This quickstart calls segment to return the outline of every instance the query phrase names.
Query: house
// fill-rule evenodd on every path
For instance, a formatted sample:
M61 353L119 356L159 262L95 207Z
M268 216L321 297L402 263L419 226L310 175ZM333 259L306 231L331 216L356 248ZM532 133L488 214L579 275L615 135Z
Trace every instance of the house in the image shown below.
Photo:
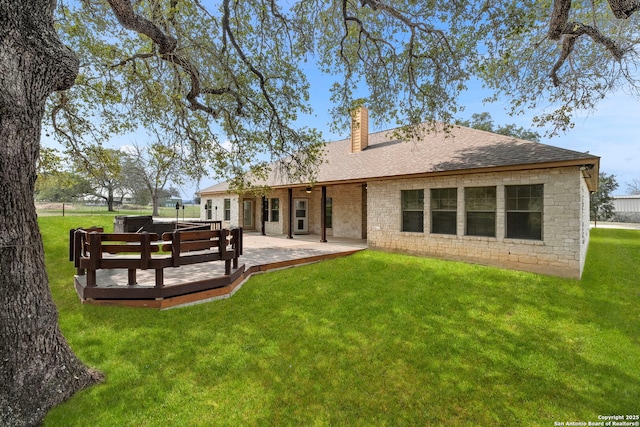
M362 108L353 115L351 138L326 144L325 161L319 168L316 183L287 183L273 173L265 183L271 191L259 197L231 193L224 182L201 191L201 219L222 220L224 227L242 226L246 230L258 230L275 235L317 234L321 243L331 236L366 240L370 249L416 254L561 276L579 278L584 266L589 240L589 193L597 189L600 158L592 155L464 127L454 127L450 133L425 131L423 137L406 141L397 139L392 131L368 133L368 111Z

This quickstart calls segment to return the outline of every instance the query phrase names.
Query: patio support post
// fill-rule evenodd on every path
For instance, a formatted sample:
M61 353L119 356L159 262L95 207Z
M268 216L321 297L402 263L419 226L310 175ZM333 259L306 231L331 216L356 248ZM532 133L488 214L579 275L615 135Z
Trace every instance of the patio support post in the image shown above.
M327 200L326 193L326 186L322 186L321 189L321 216L320 214L321 220L321 238L320 242L327 242L326 235L326 204Z
M288 232L287 236L288 240L293 238L292 232L293 210L293 192L292 188L288 188Z
M266 231L265 227L266 217L268 214L268 210L267 199L265 195L262 196L261 223L261 235L265 236L266 235Z

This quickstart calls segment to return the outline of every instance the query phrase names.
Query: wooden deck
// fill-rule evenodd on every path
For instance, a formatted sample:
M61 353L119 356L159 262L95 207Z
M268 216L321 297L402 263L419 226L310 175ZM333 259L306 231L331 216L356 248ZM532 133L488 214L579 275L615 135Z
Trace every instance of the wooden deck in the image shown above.
M163 288L156 291L156 297L152 298L145 297L145 292L155 286L156 278L154 270L137 270L135 285L129 284L129 272L125 269L116 269L100 270L96 272L96 287L88 288L86 284L86 276L76 275L73 281L83 304L113 305L162 309L194 304L231 297L251 275L261 272L315 262L349 255L366 248L366 240L333 239L329 237L326 243L320 243L320 236L311 235L297 236L290 240L285 237L262 236L258 233L245 232L243 236L243 253L237 266L233 268L229 275L225 275L225 263L218 261L207 262L164 269ZM120 289L125 297L109 298L115 289Z

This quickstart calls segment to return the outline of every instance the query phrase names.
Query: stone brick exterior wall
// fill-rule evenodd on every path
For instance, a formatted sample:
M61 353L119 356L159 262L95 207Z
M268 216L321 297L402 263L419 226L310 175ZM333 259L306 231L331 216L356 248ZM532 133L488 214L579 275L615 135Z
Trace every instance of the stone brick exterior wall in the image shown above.
M269 235L276 235L287 234L288 232L286 221L288 214L288 194L287 190L274 190L267 196L269 207L269 216L265 224L265 232ZM271 200L273 198L279 199L279 206L278 221L271 221L271 207L272 209ZM258 218L260 218L260 213L258 213ZM261 228L259 224L258 229Z
M589 193L586 183L577 167L561 168L423 178L371 181L366 184L350 184L327 186L327 197L332 199L332 227L326 231L329 236L368 240L369 247L373 249L423 255L567 277L579 278L582 274L589 242ZM542 240L531 240L506 238L505 186L543 184ZM496 186L496 237L465 236L464 187ZM431 209L430 192L431 188L458 188L457 235L431 234ZM401 232L401 190L424 189L424 233ZM288 193L286 189L277 189L268 194L269 216L265 224L265 230L268 235L282 235L288 233ZM212 200L213 219L222 220L224 213L224 199L231 199L231 221L223 221L223 228L242 227L242 202L246 197L240 197L236 194L202 195L201 218L206 218L205 204L208 199ZM308 200L309 230L310 234L321 234L321 186L315 186L310 194L299 188L293 188L293 197ZM255 197L255 230L261 229L261 197ZM279 198L279 221L271 221L271 198Z
M475 174L417 179L405 179L368 182L367 231L369 248L438 257L567 277L580 278L582 271L589 239L589 193L579 170L575 167L524 171ZM544 184L542 240L509 239L505 237L505 185L526 185ZM465 218L464 187L496 186L496 237L465 236ZM431 234L430 188L458 188L457 235ZM401 190L424 189L424 233L401 232Z
M348 185L332 186L327 187L327 197L332 199L332 221L333 225L330 236L357 239L361 239L366 238L366 228L363 224L363 218L366 218L366 206L363 207L362 196L364 190L362 184L346 184ZM320 190L318 187L316 201L318 208L314 210L318 211L317 226L317 231L313 231L318 234L321 232L319 215L320 211Z
M222 227L226 229L241 227L241 198L236 194L226 194L222 195L203 195L200 206L200 219L207 219L206 206L208 200L212 200L212 220L222 221ZM226 221L224 219L224 199L230 199L231 203L231 212L230 220Z
M356 239L366 239L366 204L363 205L363 184L346 184L344 185L327 186L327 198L332 198L332 228L327 229L328 236ZM321 186L314 186L311 193L307 193L298 189L293 189L293 197L306 199L309 203L309 233L314 234L321 234ZM286 216L288 212L288 195L286 190L274 190L268 197L280 197L281 211L281 219L279 227L267 228L267 232L287 234Z

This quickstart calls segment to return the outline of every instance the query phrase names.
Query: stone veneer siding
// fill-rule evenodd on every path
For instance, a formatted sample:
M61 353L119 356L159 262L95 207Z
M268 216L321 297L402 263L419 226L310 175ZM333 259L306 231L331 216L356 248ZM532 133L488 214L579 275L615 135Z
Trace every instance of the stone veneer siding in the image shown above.
M589 240L589 193L578 167L447 176L429 178L368 181L367 230L368 245L371 249L384 250L459 260L546 274L577 278L581 276ZM542 240L505 239L505 185L527 185L544 184ZM496 237L465 236L465 214L464 187L496 186L497 201L496 220ZM457 235L431 234L430 188L458 188L457 225ZM424 233L401 232L401 190L424 189Z
M362 225L366 219L363 210L363 186L359 184L347 184L343 185L327 186L327 198L332 198L332 228L327 229L328 236L356 239L362 239L366 237L366 228ZM308 203L309 234L321 234L321 186L315 186L310 193L306 193L302 188L293 188L293 199L306 199ZM274 197L280 198L280 223L266 223L266 234L286 234L288 230L286 220L288 213L288 195L287 190L278 189L273 191L268 195L269 200Z
M327 186L327 198L332 198L332 228L327 229L327 236L355 239L362 239L366 238L366 229L363 225L363 218L366 211L363 211L363 206L362 195L364 190L362 184L347 184L341 185ZM321 186L316 186L310 196L310 205L311 209L310 224L311 228L310 231L314 234L321 234Z
M212 220L222 221L222 228L228 229L235 228L243 225L240 223L241 201L242 199L236 194L226 194L222 195L204 195L201 197L200 212L200 219L207 219L206 210L206 203L208 200L212 200ZM226 221L224 219L224 199L230 199L231 206L230 215L230 220Z

